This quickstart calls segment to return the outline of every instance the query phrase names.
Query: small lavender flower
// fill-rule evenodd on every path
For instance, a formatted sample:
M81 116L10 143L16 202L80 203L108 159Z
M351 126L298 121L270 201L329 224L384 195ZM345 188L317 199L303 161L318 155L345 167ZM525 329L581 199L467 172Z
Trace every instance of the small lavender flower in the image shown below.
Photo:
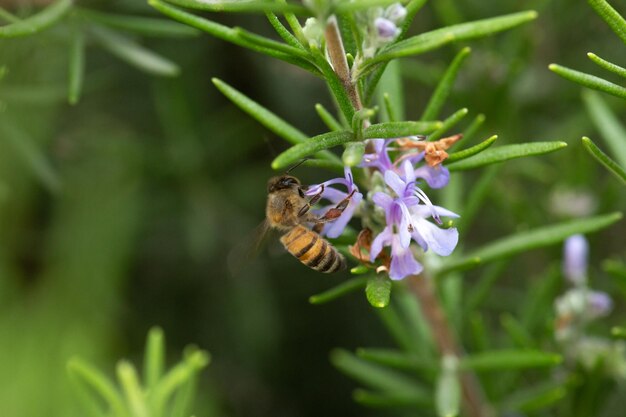
M321 234L333 238L339 237L354 214L355 211L360 204L363 198L363 194L358 192L358 188L354 182L350 167L344 167L344 178L335 178L320 184L310 186L304 194L310 196L317 195L323 186L321 198L329 201L333 203L315 211L317 213L322 214L352 194L348 205L339 217L331 222L325 224ZM343 185L347 188L347 193L329 186L338 184Z
M564 252L563 273L568 280L574 284L579 285L586 283L588 248L588 244L583 235L578 234L572 236L565 241Z
M407 13L406 8L399 3L394 3L387 8L384 12L384 17L385 17L397 25L403 22L405 18Z
M359 167L365 167L376 168L382 173L387 171L393 169L393 164L388 154L388 145L393 140L385 139L370 139L366 141L366 149L370 148L374 151L363 155L363 159Z
M366 146L373 148L373 152L364 155L363 162L358 166L375 168L383 173L390 169L400 174L399 165L406 160L410 161L414 164L421 163L425 157L425 152L414 152L406 153L399 158L393 163L389 156L389 146L394 142L407 139L372 139L367 142ZM425 180L429 187L436 189L444 187L448 184L450 176L449 170L441 165L433 166L427 164L416 168L414 173L415 177ZM408 139L417 141L417 137L412 137Z
M376 192L372 198L375 204L382 208L385 212L386 226L376 237L373 242L370 253L371 261L375 260L385 246L391 246L391 261L389 274L390 278L396 280L421 272L422 266L414 257L410 249L411 240L415 240L426 252L429 248L439 255L447 256L452 252L458 241L458 233L455 228L441 229L427 220L428 216L434 218L437 223L441 224L440 216L459 217L454 213L433 205L423 191L416 186L416 180L415 171L410 161L406 159L402 166L403 178L391 169L384 172L385 183L392 190L396 197L384 192Z
M586 313L589 319L593 319L603 317L609 314L612 308L613 302L609 295L603 292L597 291L589 291L587 294L587 308Z
M390 20L383 17L379 17L374 20L374 24L379 40L383 42L388 42L393 40L400 33L400 29L396 25L395 23Z

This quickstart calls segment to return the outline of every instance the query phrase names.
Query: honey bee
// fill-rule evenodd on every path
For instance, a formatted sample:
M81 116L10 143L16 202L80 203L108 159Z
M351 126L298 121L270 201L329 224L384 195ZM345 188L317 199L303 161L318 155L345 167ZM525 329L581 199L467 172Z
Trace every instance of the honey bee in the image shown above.
M330 209L323 216L317 216L310 212L310 208L320 199L323 192L323 185L318 193L307 200L304 193L306 189L296 177L287 174L271 178L268 182L268 196L266 210L266 220L269 227L286 232L280 239L286 250L305 265L317 271L325 273L332 273L346 268L346 261L343 255L325 239L320 234L322 228L325 223L339 217L348 204L352 195L351 193L335 207ZM314 224L313 230L306 227L307 222Z

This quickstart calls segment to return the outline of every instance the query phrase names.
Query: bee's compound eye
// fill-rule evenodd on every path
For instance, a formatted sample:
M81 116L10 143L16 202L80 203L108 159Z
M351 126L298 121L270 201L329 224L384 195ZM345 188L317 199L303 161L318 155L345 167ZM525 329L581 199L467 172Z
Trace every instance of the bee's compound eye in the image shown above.
M297 181L293 178L287 177L289 178L285 178L281 181L281 185L285 186L286 187L297 184Z

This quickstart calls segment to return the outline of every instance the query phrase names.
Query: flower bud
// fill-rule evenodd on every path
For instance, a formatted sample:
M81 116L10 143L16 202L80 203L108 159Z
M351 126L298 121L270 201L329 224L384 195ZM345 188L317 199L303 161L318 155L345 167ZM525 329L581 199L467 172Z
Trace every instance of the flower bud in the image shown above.
M385 10L384 15L385 17L396 24L398 24L402 22L406 16L407 13L405 8L399 3L394 3Z
M605 316L609 313L612 308L613 302L609 295L603 292L597 291L590 291L587 295L587 311L586 311L588 318L593 319Z
M386 18L377 17L374 22L376 29L378 35L381 40L388 41L392 40L398 35L400 31L394 23Z
M564 248L564 255L563 272L568 280L575 284L585 284L587 273L588 244L583 235L574 235L566 240Z
M306 37L309 43L313 43L319 46L323 35L323 29L321 25L316 18L308 18L305 22L303 29L304 36Z

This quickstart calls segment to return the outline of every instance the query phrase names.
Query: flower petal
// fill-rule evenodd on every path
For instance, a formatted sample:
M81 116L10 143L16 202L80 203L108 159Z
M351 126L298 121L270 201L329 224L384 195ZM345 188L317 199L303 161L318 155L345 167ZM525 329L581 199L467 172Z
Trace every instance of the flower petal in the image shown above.
M406 183L394 172L388 169L384 174L385 181L388 186L396 193L398 197L404 197L404 193L406 188Z
M383 231L376 236L372 243L370 251L370 261L374 262L376 258L380 253L384 246L388 246L391 242L392 236L391 229L388 225Z
M439 206L434 205L430 207L426 205L411 205L411 210L412 214L421 218L426 218L431 217L433 210L438 215L443 217L458 218L461 216L451 211Z
M393 204L394 200L392 197L383 192L376 192L372 197L372 199L376 205L380 206L382 208L387 212L390 210L392 204Z
M412 163L408 160L406 160L402 165L402 169L404 172L404 180L406 184L407 184L415 182L416 177L415 174L415 170L413 167Z
M449 181L450 174L448 169L440 165L433 167L426 165L420 167L415 170L415 177L424 179L431 188L436 189L441 188L447 185Z
M411 240L411 234L408 229L414 229L411 213L405 204L401 201L397 202L401 212L401 217L398 234L399 233L400 244L403 248L407 248L410 244Z
M455 248L458 242L458 232L456 228L442 229L430 222L421 218L414 219L417 226L413 235L415 239L425 251L430 248L439 255L443 256L447 256L451 254ZM419 237L415 236L417 234L421 235ZM427 247L422 246L425 243Z
M423 268L421 264L416 261L410 248L401 248L395 241L392 247L392 256L389 274L389 277L394 280L399 280L405 278L406 276L419 274Z

